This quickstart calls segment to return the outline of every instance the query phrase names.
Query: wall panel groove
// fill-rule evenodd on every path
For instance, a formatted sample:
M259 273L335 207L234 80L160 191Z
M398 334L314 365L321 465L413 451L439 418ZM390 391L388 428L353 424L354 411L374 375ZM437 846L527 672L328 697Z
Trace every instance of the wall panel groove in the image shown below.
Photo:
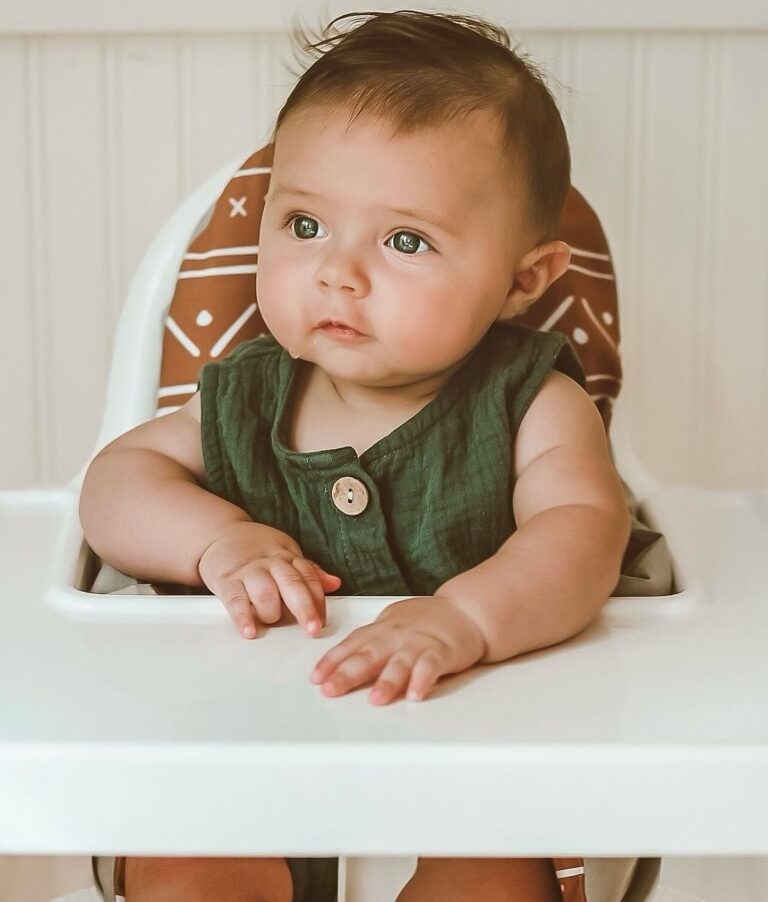
M53 480L50 456L51 435L49 327L49 312L46 299L50 297L50 282L46 251L49 243L45 202L47 189L46 170L47 147L42 85L43 80L42 67L43 41L26 41L26 132L28 136L29 172L28 194L29 202L30 261L31 267L29 299L34 330L32 337L32 370L29 374L29 385L34 386L30 400L34 409L36 429L33 452L37 470L35 482L45 484Z
M647 64L646 38L642 35L633 35L628 39L631 64L627 89L628 124L624 163L626 170L626 192L622 200L624 208L625 235L623 267L618 260L616 270L622 327L622 348L624 376L623 390L625 397L616 403L628 402L633 409L643 409L645 396L642 368L644 364L642 334L645 326L637 305L631 300L644 297L643 273L639 262L645 256L643 216L645 141L647 137L646 94L638 87L646 82ZM635 443L640 447L643 430L633 423L632 434Z
M692 345L694 350L693 373L690 395L690 408L694 416L687 444L688 458L692 463L692 476L706 484L708 464L707 456L697 450L706 447L706 424L711 408L702 387L707 384L707 373L711 366L711 338L706 314L714 302L714 290L717 259L717 226L719 219L717 183L718 146L721 139L720 120L723 40L718 36L705 41L705 89L701 96L701 155L699 169L700 203L698 207L699 216L698 241L693 273L695 297L694 320L691 325Z
M40 444L37 433L40 420L39 403L38 372L34 364L36 358L34 312L31 302L34 288L35 270L34 196L31 192L33 182L29 151L31 140L29 58L27 41L18 40L4 45L5 52L0 52L0 116L4 123L13 124L13 128L7 128L0 143L0 171L9 174L0 209L0 305L5 342L0 361L0 379L6 388L3 423L13 425L9 432L15 440L0 442L0 473L8 478L12 473L29 482L37 478L40 463L36 458Z
M107 309L108 336L113 336L123 299L123 286L127 284L123 267L121 250L123 243L123 224L124 213L121 203L120 176L121 172L121 144L119 130L121 115L121 95L118 53L114 38L104 37L101 42L103 74L102 101L104 176L105 217L104 222L107 283L105 302ZM105 381L109 370L109 358L106 362Z

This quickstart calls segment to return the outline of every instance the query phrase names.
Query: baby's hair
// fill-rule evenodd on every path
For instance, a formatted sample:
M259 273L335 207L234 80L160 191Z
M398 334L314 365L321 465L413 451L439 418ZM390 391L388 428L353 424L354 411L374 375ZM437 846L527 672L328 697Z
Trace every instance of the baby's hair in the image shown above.
M495 111L502 124L503 141L499 152L508 159L510 172L522 163L526 176L528 222L539 242L557 238L561 213L570 184L570 155L565 128L555 101L539 70L512 46L506 30L480 17L401 10L394 12L353 12L335 18L323 29L319 38L311 42L301 24L292 27L292 35L306 53L319 57L302 73L277 117L271 140L275 140L281 124L292 113L309 106L342 105L351 109L350 125L363 112L390 122L397 132L409 133L424 127L439 126L477 110ZM331 30L340 20L351 20L353 27L347 31Z

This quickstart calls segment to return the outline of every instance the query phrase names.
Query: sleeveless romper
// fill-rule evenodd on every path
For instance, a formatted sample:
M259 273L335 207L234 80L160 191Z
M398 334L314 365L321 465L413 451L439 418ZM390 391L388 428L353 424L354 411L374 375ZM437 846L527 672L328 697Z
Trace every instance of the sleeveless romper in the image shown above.
M208 490L244 509L256 521L284 531L296 540L305 555L344 580L335 594L393 595L432 594L444 581L492 556L515 529L512 507L512 452L518 425L547 375L556 368L584 386L583 371L567 339L559 333L542 333L514 324L493 325L465 362L427 406L359 456L351 446L307 453L291 450L286 443L297 364L272 336L263 336L239 346L229 358L203 366L200 379L202 445Z

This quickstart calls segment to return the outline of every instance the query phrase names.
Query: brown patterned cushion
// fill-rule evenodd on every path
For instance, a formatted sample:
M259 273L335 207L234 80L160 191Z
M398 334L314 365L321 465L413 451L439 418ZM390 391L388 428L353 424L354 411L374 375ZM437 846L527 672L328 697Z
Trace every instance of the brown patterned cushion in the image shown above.
M251 155L228 183L201 232L194 238L182 263L176 290L165 322L158 408L175 408L186 402L195 391L200 368L207 362L227 356L238 344L268 331L259 313L256 295L256 270L259 228L270 177L274 145L270 144ZM566 199L559 236L572 247L573 257L568 270L516 321L533 328L559 331L569 337L586 371L588 388L608 430L613 400L618 396L622 373L618 350L619 326L616 287L608 244L597 216L581 195L572 187Z

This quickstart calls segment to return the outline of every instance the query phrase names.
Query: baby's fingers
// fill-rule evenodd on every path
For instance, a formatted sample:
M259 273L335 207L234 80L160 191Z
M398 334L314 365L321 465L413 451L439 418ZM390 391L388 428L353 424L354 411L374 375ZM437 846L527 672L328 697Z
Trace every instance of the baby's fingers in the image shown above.
M421 701L430 693L441 676L449 672L440 654L432 649L428 649L419 656L413 666L405 695L408 700Z
M314 567L311 563L306 562L311 568L311 587L307 577L302 573L302 569L309 572L300 562L306 559L297 558L291 563L281 561L275 562L270 569L273 578L277 584L285 604L294 615L298 623L313 635L321 632L325 619L325 598Z
M418 701L423 700L429 693L445 670L439 654L428 648L416 657L403 654L392 656L380 674L369 695L369 701L374 704L386 704L403 695L409 700Z
M256 620L253 606L243 583L237 580L232 579L223 581L215 588L215 594L223 604L235 626L247 638L253 638L256 634Z
M306 558L297 557L292 562L293 567L302 575L311 593L319 619L321 628L325 625L327 619L325 590L331 591L338 588L341 582L339 577L329 574L317 564Z
M407 660L403 656L393 655L379 675L369 695L369 701L374 704L381 705L387 704L402 694L406 690L412 675L412 662Z

